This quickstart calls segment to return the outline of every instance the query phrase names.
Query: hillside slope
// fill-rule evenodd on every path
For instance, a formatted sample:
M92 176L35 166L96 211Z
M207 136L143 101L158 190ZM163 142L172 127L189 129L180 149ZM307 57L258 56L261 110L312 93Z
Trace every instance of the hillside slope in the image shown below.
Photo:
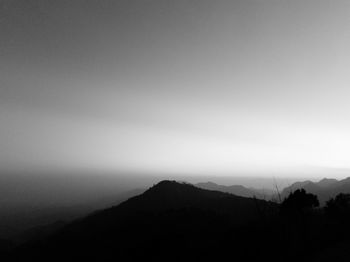
M176 261L198 257L204 259L210 257L215 258L227 256L234 246L237 245L236 256L242 256L248 246L246 242L251 240L248 229L252 225L263 222L264 216L274 214L277 209L277 205L270 202L237 196L220 192L201 189L189 184L178 183L174 181L162 181L142 194L132 198L115 207L92 214L88 217L75 222L67 226L57 234L41 243L32 243L22 247L17 253L18 256L42 261L49 259L65 260L69 258L79 261L104 261L111 258L125 261L146 258L158 261ZM246 249L238 248L240 245ZM52 254L58 255L52 258Z

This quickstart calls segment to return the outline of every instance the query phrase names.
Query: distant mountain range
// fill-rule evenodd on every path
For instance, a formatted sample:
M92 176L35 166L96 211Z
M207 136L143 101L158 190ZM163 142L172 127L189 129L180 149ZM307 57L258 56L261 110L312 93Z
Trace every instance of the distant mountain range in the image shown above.
M269 200L273 199L277 200L281 199L281 201L289 195L289 194L297 189L303 188L308 192L317 195L321 205L325 205L326 201L340 193L350 193L350 177L345 179L341 180L325 178L317 182L313 182L309 180L304 181L296 182L282 190L279 195L274 191L270 189L262 189L248 188L241 185L230 185L232 186L219 185L212 182L198 183L194 185L198 187L209 190L219 191L232 194L239 196L252 198L253 197L260 199Z
M271 198L271 197L275 192L269 189L262 189L248 188L241 185L230 185L232 186L219 185L215 183L211 182L204 182L206 183L201 183L193 184L197 187L204 189L218 191L233 194L239 196L253 198L251 197L255 197L259 199L264 199L266 200Z
M340 193L350 193L350 177L347 178L342 180L330 179L325 178L317 182L307 181L297 182L288 187L284 188L281 194L281 198L283 199L289 195L289 193L302 188L308 192L317 195L322 206L326 201Z

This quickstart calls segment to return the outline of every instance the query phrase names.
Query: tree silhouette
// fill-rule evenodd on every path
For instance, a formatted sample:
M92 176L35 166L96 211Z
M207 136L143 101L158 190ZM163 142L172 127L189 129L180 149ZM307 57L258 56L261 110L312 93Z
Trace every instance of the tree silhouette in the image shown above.
M281 213L288 213L297 211L299 213L303 213L306 211L319 206L319 202L317 196L313 194L309 193L308 193L303 189L299 189L292 192L291 192L287 198L285 198L281 205Z
M350 194L339 193L335 198L332 198L326 202L325 211L326 214L331 217L336 218L348 218L350 215Z

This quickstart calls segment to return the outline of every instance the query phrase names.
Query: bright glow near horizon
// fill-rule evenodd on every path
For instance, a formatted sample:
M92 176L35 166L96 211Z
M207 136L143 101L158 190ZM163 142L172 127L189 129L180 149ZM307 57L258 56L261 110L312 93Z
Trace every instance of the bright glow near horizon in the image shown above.
M229 175L235 173L256 175L271 172L282 174L313 167L328 168L350 168L350 26L350 3L344 1L272 1L164 1L153 0L146 4L140 1L133 5L126 1L89 4L44 2L40 4L28 0L25 6L18 1L4 2L1 10L7 14L2 20L5 41L1 44L0 129L0 165L7 169L34 169L43 167L54 170L76 168L107 170L122 170L190 174L208 174Z

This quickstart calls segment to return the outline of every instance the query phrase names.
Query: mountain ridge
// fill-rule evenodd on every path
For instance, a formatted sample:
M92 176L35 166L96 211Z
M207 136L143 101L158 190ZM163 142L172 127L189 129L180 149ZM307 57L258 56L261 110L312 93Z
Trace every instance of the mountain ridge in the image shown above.
M194 257L199 255L195 250L210 250L214 240L215 250L230 250L222 248L227 244L224 239L234 237L226 234L231 230L240 228L252 222L254 224L262 220L261 211L264 210L266 214L276 212L278 205L267 201L237 196L227 193L202 189L190 184L173 181L162 181L141 194L133 197L116 206L93 213L68 225L35 248L23 249L17 254L41 261L47 253L59 254L57 260L62 259L69 253L74 257L78 258L82 256L87 259L95 256L100 259L107 259L117 252L119 256L125 259L132 254L133 259L140 259L145 256L161 260L158 256L172 253L171 246L177 246L176 262L180 259L183 254L190 254Z
M248 188L242 185L229 185L231 186L220 185L213 182L207 181L209 182L203 182L195 184L193 185L200 188L210 190L214 190L232 194L239 196L252 198L252 197L265 200L270 199L273 194L272 190L265 189Z
M350 177L340 180L334 179L324 178L317 182L313 182L308 180L307 181L297 182L283 189L281 193L282 198L286 197L294 190L303 188L308 192L317 195L320 201L321 205L324 205L329 199L334 197L340 193L346 193L350 194Z

